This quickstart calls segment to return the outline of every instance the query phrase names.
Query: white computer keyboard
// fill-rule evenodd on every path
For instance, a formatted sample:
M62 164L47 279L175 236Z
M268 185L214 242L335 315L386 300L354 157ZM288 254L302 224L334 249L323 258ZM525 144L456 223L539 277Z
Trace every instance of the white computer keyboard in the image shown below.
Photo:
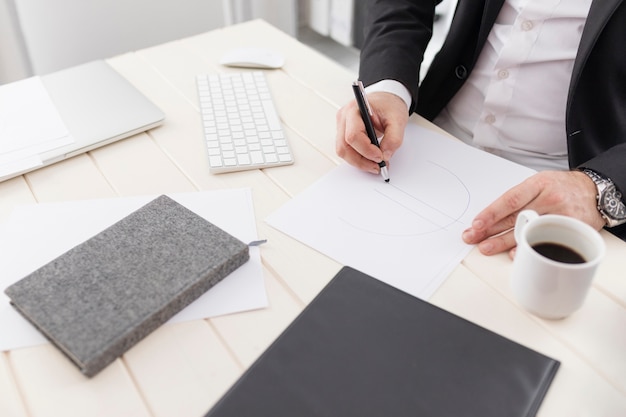
M256 71L205 75L198 75L196 81L204 130L204 137L207 147L210 172L220 173L279 166L293 163L293 157L282 128L263 72Z

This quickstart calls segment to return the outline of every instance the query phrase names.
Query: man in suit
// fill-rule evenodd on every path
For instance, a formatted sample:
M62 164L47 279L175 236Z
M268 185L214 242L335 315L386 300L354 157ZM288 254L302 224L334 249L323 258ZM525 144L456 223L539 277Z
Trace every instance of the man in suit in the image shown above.
M622 238L626 237L626 209L620 192L626 192L626 55L623 50L626 39L626 4L621 0L459 0L446 40L420 84L419 71L424 52L430 39L437 0L372 0L367 6L364 43L360 63L360 78L366 86L376 128L384 134L380 149L369 143L355 102L349 103L337 112L337 154L362 170L379 173L378 161L388 161L401 144L409 113L416 112L468 143L538 170L537 174L507 192L478 214L462 237L467 243L477 244L481 252L488 255L514 249L515 243L511 230L518 212L524 209L533 209L540 213L556 213L576 217L598 229L604 227Z

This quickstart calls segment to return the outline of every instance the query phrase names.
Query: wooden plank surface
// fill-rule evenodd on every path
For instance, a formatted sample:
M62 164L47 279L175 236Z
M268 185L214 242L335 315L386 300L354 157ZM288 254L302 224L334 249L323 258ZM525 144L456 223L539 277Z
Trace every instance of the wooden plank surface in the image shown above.
M243 187L251 188L259 237L269 239L261 248L264 279L270 307L203 320L164 325L93 379L84 378L55 348L48 344L0 353L0 416L202 416L306 306L342 266L336 262L266 225L264 218L341 163L334 150L336 110L353 96L349 85L357 76L264 22L257 20L111 58L108 62L166 113L165 124L152 130L0 184L0 226L17 204ZM511 263L506 255L486 258L474 250L430 299L435 304L561 361L562 365L540 411L540 416L626 416L626 282L623 278L624 243L607 235L608 260L602 265L589 298L583 309L567 320L553 322L538 319L517 306L510 293L507 281ZM291 166L218 175L209 174L195 87L195 74L235 71L218 65L219 56L236 46L270 46L284 54L287 61L282 69L265 71L282 122L296 161ZM413 115L410 122L428 126L422 119Z

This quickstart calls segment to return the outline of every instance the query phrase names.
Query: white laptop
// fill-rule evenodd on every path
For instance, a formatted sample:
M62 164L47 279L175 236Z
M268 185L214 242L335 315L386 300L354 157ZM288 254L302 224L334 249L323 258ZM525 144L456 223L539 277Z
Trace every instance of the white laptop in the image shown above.
M104 61L98 60L42 76L41 81L67 129L68 133L74 139L73 143L37 154L38 163L19 165L13 171L0 173L0 181L8 179L57 162L144 131L160 125L164 119L164 113L131 84ZM32 122L37 124L37 114L32 114Z

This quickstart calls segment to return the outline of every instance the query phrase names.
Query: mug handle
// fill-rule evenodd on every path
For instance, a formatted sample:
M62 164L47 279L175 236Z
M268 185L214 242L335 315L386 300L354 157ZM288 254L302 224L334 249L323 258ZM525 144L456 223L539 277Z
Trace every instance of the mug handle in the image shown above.
M533 220L539 216L537 212L533 210L523 210L517 215L514 231L514 235L515 239L518 244L522 241L522 232L525 227L529 222Z

